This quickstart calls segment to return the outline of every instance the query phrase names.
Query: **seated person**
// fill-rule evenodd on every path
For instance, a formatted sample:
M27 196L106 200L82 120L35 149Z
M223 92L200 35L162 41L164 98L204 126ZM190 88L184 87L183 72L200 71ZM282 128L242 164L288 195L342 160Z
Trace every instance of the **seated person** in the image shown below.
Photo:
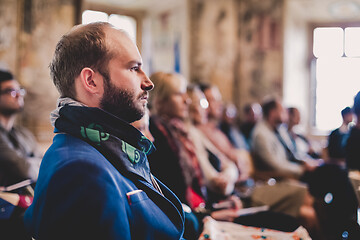
M251 149L254 162L256 177L264 180L270 178L276 179L278 183L283 184L284 191L302 192L303 194L293 199L297 207L293 210L306 222L302 223L309 228L316 228L317 223L314 210L311 205L312 203L312 199L308 193L306 185L298 181L303 176L305 172L312 171L317 167L307 162L294 162L289 159L286 149L278 136L278 128L283 122L286 115L281 103L277 98L265 100L262 106L263 114L263 119L256 124L252 136ZM270 194L261 199L265 199L267 197L272 197Z
M41 155L36 143L34 136L26 129L22 127L14 125L17 116L24 107L24 98L26 91L20 87L20 85L11 73L7 71L0 71L0 186L6 190L8 186L20 183L23 187L12 190L11 193L5 192L0 192L0 198L14 206L15 206L9 218L4 219L1 216L0 227L3 237L10 236L14 239L18 238L25 238L21 219L27 207L31 204L32 200L33 188L28 184L36 182L41 160ZM6 214L6 211L0 214Z
M245 137L240 130L236 127L235 120L237 116L237 110L234 104L229 103L225 105L224 104L223 113L220 124L219 125L220 130L223 131L230 141L235 148L242 149L250 150L249 145Z
M207 101L201 90L196 85L192 85L188 87L187 93L191 101L189 108L190 125L189 123L189 138L193 141L198 158L199 164L204 176L205 183L208 189L208 194L213 193L212 195L218 195L219 198L230 195L233 191L238 178L238 172L236 169L236 165L217 149L206 137L199 129L198 127L207 122L207 117L206 113Z
M150 93L150 107L151 111L150 126L150 131L155 140L154 143L157 151L149 156L149 163L154 175L167 185L179 198L181 202L186 204L193 209L204 203L204 189L201 184L202 178L202 174L197 162L194 147L192 143L188 138L188 133L184 121L188 113L188 99L186 93L187 81L181 75L170 74L159 72L149 76L157 87Z
M342 123L340 127L332 131L328 137L328 144L327 148L330 161L338 163L342 165L346 164L345 163L345 148L346 142L348 138L350 130L350 127L353 120L353 113L351 108L349 107L345 107L347 108L342 109L341 113L342 119Z
M284 144L279 138L278 127L284 122L285 114L284 110L280 101L276 99L270 99L262 104L263 114L263 119L257 123L253 131L251 146L255 166L256 170L267 171L271 174L267 177L280 178L290 178L299 179L307 169L313 169L314 167L306 163L295 162L290 159L286 149L285 149Z
M34 182L36 182L42 155L41 155L33 135L25 128L18 126L14 126L15 120L17 115L24 108L24 98L26 91L22 89L17 81L10 72L0 71L0 152L0 186L7 186L30 178Z
M289 157L291 161L311 161L315 159L320 159L320 154L315 151L310 142L305 136L296 132L295 128L300 122L300 113L298 109L294 107L288 107L287 110L287 120L281 125L277 129L279 134L277 135L290 155Z
M355 126L351 128L349 136L346 145L345 149L346 153L346 163L347 169L352 170L360 170L360 149L359 145L360 139L360 92L358 92L354 99L353 111L356 117L356 122Z
M246 139L248 143L249 144L250 144L251 136L252 131L254 127L258 120L262 119L262 110L260 104L253 102L255 103L247 104L244 106L243 111L244 116L241 118L243 119L241 125L240 123L240 128Z
M249 177L252 171L252 161L249 152L245 149L238 149L233 146L225 134L218 128L220 120L222 116L222 111L223 107L221 94L219 90L216 86L207 84L201 84L200 87L204 94L209 104L207 112L208 121L200 126L199 127L205 136L229 159L235 163L238 168L239 172L239 181L246 181Z

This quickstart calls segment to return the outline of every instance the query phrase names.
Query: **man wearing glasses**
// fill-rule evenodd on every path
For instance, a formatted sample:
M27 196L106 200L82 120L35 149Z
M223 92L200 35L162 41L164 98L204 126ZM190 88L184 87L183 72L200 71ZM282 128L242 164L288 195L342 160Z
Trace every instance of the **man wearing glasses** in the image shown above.
M14 126L17 114L22 111L24 104L24 97L26 93L25 89L21 88L18 82L10 72L0 70L0 185L5 187L19 182L25 180L29 179L33 182L36 181L41 159L41 155L38 150L34 136L27 130L21 127Z
M7 239L11 236L11 239L24 239L25 232L22 226L22 217L27 207L31 204L32 188L28 184L36 182L42 156L38 150L34 136L27 130L22 127L14 126L17 114L23 109L24 103L24 97L26 93L25 89L21 88L19 83L10 72L6 71L0 70L0 190L0 207L0 229L1 235Z

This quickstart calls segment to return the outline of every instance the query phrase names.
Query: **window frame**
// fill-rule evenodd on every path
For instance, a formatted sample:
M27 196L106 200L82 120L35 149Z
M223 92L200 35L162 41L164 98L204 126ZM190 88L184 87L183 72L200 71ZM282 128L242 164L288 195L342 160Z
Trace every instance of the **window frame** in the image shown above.
M309 122L312 135L323 136L327 136L330 132L318 129L316 125L316 71L315 66L316 68L315 62L317 58L313 55L313 47L314 31L316 28L337 27L342 28L345 34L345 28L354 27L360 27L360 21L354 21L350 22L334 22L320 23L312 22L308 24L308 47L309 45L308 52L308 60L310 88L309 91ZM345 52L345 49L342 50Z

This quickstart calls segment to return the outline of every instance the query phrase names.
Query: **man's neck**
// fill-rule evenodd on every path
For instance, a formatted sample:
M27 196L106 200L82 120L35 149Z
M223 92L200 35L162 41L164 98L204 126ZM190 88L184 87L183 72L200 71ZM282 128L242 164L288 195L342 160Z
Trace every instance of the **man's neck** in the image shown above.
M12 128L14 124L16 116L15 115L9 116L0 115L0 121L1 125L6 129L4 130L10 131Z

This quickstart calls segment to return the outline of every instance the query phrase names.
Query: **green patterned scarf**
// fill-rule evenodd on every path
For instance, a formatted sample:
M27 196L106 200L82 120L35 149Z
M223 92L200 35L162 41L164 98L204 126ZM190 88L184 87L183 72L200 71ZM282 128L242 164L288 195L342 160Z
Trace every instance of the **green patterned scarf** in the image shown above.
M150 154L155 148L151 141L141 134L141 132L123 120L113 115L98 108L93 108L82 106L69 105L65 104L60 106L54 119L55 133L66 133L85 141L94 147L107 158L107 159L121 174L127 174L130 172L142 177L147 181L151 183L151 177L150 170L146 155Z

